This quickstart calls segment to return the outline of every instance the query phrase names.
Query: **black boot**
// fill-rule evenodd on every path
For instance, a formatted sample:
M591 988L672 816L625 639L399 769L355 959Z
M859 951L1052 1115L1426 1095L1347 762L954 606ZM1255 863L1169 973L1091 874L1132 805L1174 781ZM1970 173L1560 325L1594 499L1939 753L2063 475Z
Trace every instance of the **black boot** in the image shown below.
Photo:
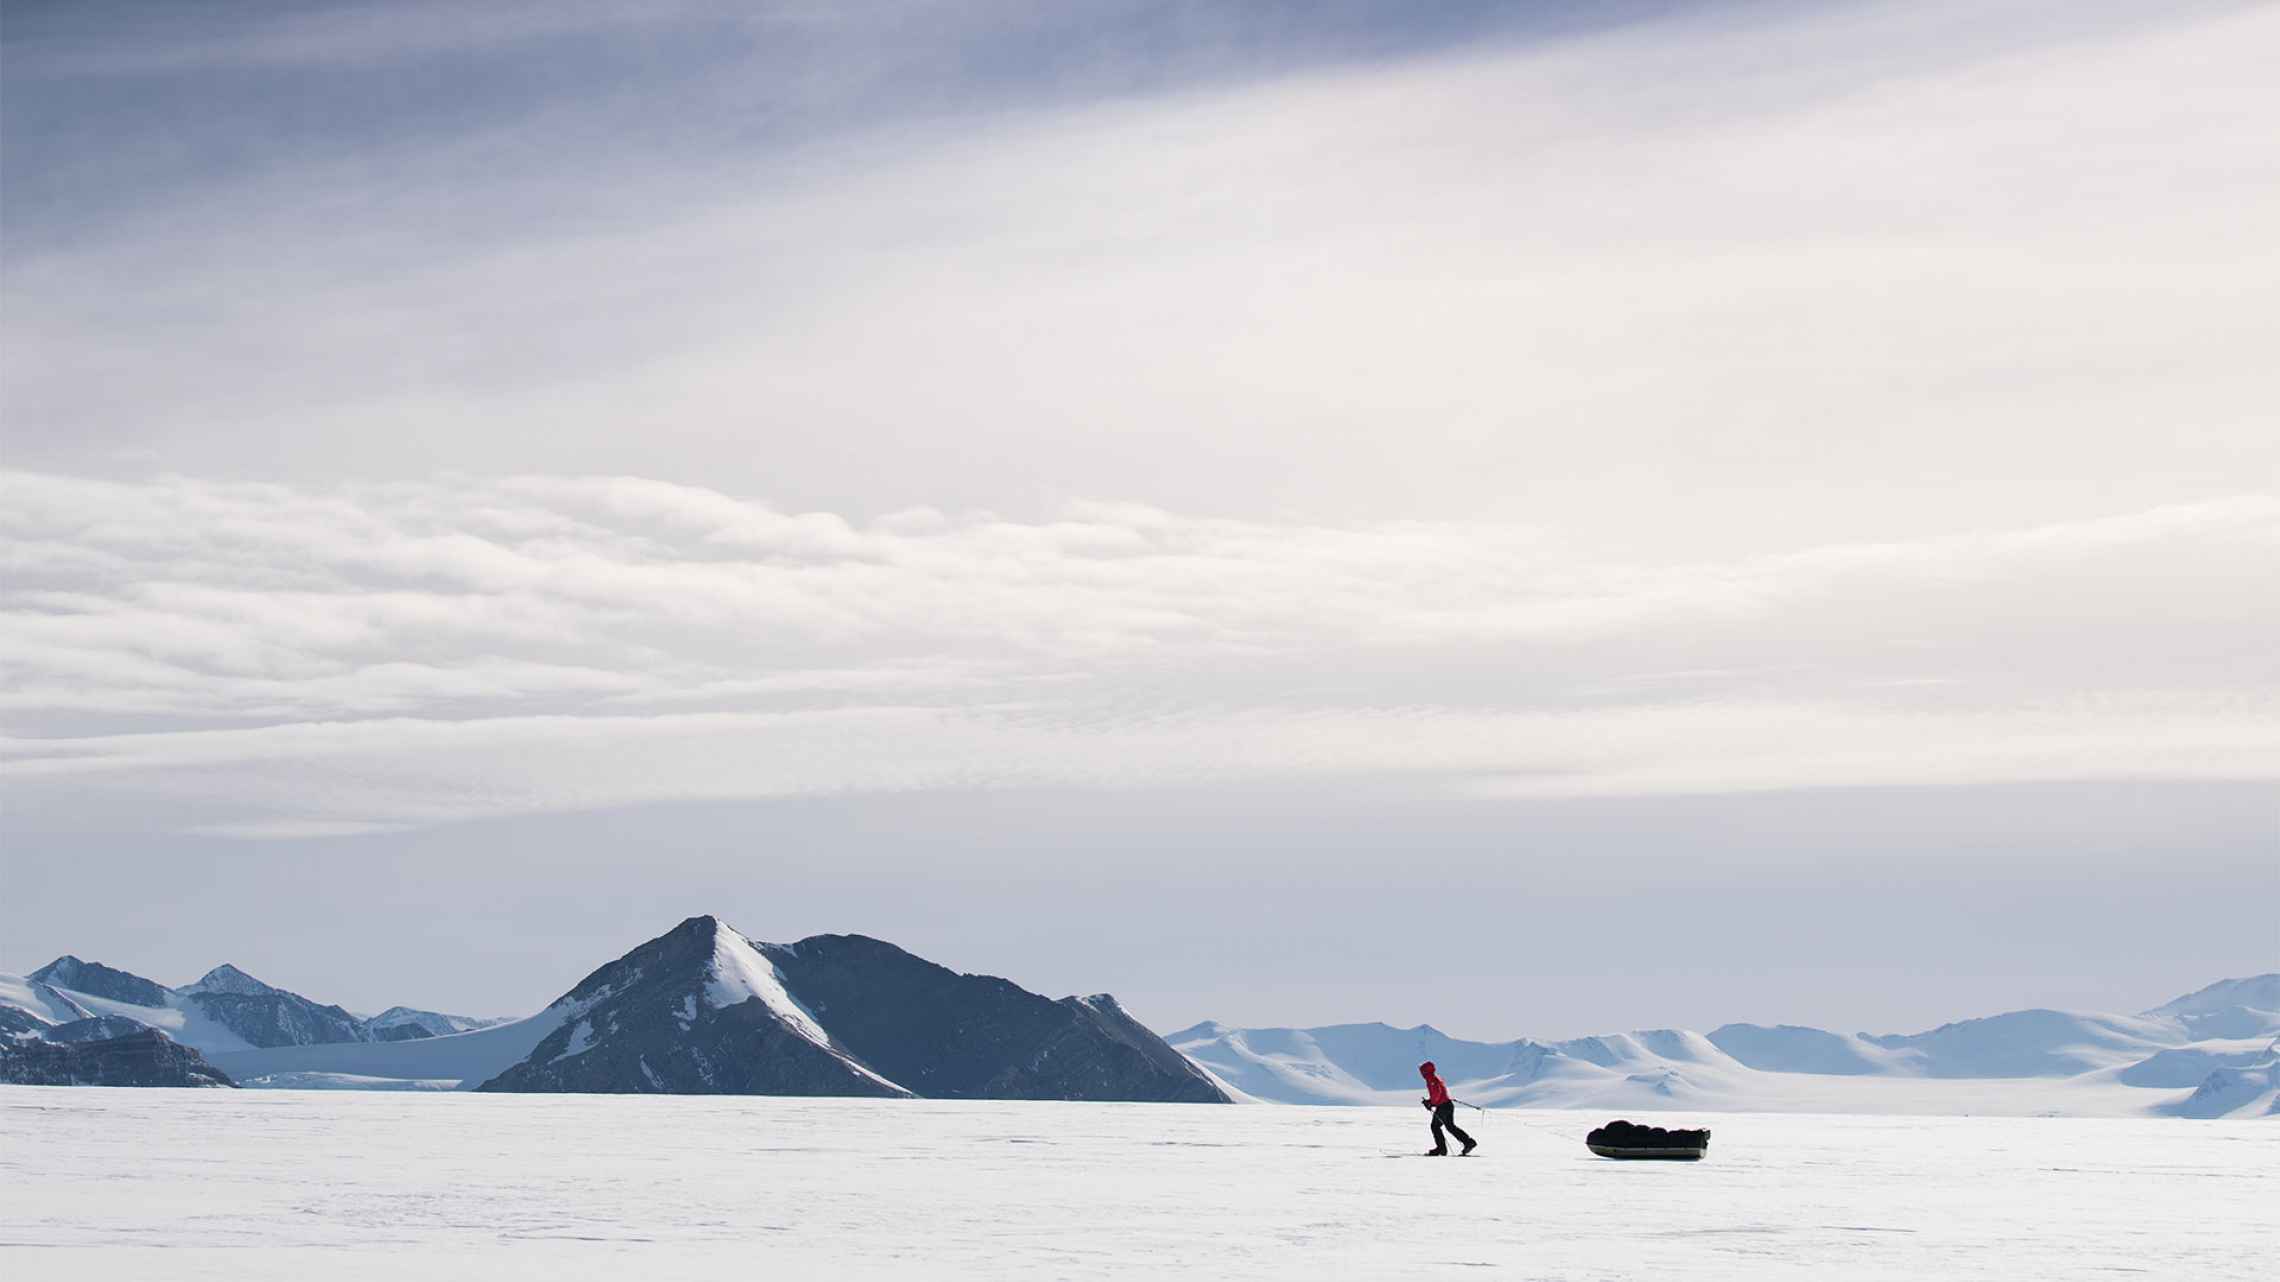
M1468 1138L1464 1142L1461 1150L1458 1156L1469 1156L1477 1146L1477 1141Z

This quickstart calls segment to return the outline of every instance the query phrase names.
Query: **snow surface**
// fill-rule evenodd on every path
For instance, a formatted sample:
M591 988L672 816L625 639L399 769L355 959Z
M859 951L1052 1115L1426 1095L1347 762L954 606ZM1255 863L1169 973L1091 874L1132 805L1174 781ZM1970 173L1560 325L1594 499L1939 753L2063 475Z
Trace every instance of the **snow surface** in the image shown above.
M449 1081L468 1091L528 1056L542 1040L578 1011L571 1004L559 1003L528 1018L470 1032L400 1042L336 1043L256 1049L209 1055L210 1061L244 1085L280 1074L319 1073L341 1078L424 1082Z
M240 1080L240 1087L263 1089L391 1091L419 1090L441 1091L458 1089L460 1083L451 1079L380 1078L337 1073L299 1072L271 1074L260 1078Z
M1708 1161L1687 1165L1615 1163L1588 1155L1580 1139L1604 1114L1522 1110L1464 1119L1484 1143L1474 1159L1426 1160L1423 1110L726 1097L429 1095L0 1087L0 1275L119 1279L627 1278L687 1275L865 1278L1443 1278L1471 1273L1532 1279L1831 1280L2001 1279L2022 1282L2118 1275L2219 1282L2266 1277L2280 1249L2280 1127L2245 1122L1640 1115L1665 1126L1708 1121L1716 1131Z

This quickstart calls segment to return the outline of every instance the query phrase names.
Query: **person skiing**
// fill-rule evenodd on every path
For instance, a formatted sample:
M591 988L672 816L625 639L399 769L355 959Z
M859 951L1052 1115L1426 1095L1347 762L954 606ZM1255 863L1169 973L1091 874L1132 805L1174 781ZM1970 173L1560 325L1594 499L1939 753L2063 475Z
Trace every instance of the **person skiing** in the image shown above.
M1469 1156L1477 1145L1476 1141L1456 1125L1454 1118L1455 1106L1444 1084L1438 1076L1434 1062L1427 1061L1420 1064L1419 1071L1426 1084L1428 1094L1423 1103L1431 1115L1431 1129L1434 1145L1426 1156L1447 1156L1448 1150L1444 1132L1455 1137L1463 1145L1458 1156Z

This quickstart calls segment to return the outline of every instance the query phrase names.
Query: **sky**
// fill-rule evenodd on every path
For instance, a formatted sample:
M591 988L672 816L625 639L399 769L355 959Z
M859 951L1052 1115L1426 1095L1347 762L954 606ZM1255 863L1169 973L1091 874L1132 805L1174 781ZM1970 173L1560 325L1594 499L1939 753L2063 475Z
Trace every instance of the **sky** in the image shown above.
M1491 1039L1750 1020L1896 1032L2032 1004L2135 1011L2222 977L2280 969L2280 250L2271 4L1882 0L1547 3L872 3L179 5L10 3L0 48L0 969L74 952L179 984L223 960L324 1001L515 1014L694 912L771 940L854 930L1054 994L1112 991L1154 1026L1384 1021Z

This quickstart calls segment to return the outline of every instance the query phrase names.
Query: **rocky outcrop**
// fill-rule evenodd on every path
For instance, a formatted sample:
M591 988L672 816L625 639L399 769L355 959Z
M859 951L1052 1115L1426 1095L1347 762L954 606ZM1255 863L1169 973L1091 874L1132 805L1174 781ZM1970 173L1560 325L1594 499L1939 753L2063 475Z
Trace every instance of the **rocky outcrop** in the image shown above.
M232 1087L234 1083L195 1051L176 1043L155 1030L145 1029L123 1036L73 1044L34 1040L0 1040L0 1082L21 1085L66 1085L138 1087Z
M90 1043L129 1036L145 1031L145 1026L131 1019L117 1016L98 1016L57 1025L43 1030L44 1039L52 1042L68 1044Z

